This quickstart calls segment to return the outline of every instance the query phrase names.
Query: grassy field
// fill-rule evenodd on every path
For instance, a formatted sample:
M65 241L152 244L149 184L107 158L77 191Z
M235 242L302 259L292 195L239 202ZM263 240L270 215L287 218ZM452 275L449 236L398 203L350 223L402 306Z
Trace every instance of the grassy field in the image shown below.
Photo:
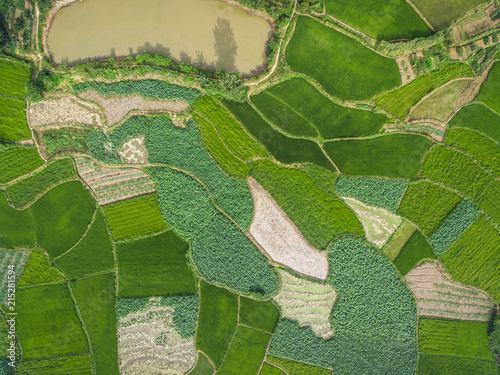
M80 280L71 284L75 297L76 301L81 313L83 321L86 327L91 345L91 351L95 364L95 372L99 374L119 375L118 364L117 319L115 306L116 278L115 274L108 274Z
M423 15L434 28L438 30L447 26L464 13L473 7L483 2L483 0L448 0L437 2L430 0L412 0L412 2L420 11Z
M189 244L173 231L169 231L158 235L131 242L120 243L116 245L119 284L118 293L119 298L129 298L191 294L195 292L195 282L193 273L186 258L186 252Z
M111 270L115 268L113 250L109 234L106 227L106 223L102 213L98 211L89 231L80 243L68 253L59 258L55 261L56 265L71 279L75 279L97 273Z
M0 82L3 82L0 86L0 95L3 95L16 98L24 98L25 94L25 84L30 81L31 76L29 67L27 65L15 63L7 60L0 59Z
M196 346L210 358L218 369L222 361L235 331L238 317L238 296L224 289L216 287L202 281L200 285L200 297L201 299L199 317L196 338Z
M243 368L247 374L257 374L265 357L268 345L271 339L271 335L249 328L238 326L236 330L233 338L228 348L226 356L223 363L217 371L217 374L225 375L230 375L240 373Z
M95 202L92 196L84 186L78 181L71 181L60 185L50 190L34 203L31 208L37 242L52 258L60 255L71 247L80 239L87 229L92 219L93 214L95 210Z
M448 272L459 281L464 283L473 285L482 289L489 293L496 300L500 300L500 277L498 271L498 264L500 264L500 235L498 231L484 216L480 216L453 244L441 258Z
M22 211L16 210L9 205L7 198L3 191L0 191L0 246L9 247L13 247L34 246L34 240L33 227L30 210L28 209Z
M274 303L270 301L263 302L257 301L244 297L240 297L239 320L239 324L262 330L271 334L280 316L280 311Z
M271 195L308 241L315 247L319 249L325 249L332 240L340 235L348 233L363 236L363 228L354 213L349 209L345 203L336 197L332 197L316 186L309 176L302 170L294 168L288 168L266 161L254 162L252 175Z
M413 234L403 247L394 262L394 264L401 274L405 275L409 272L421 261L425 259L435 259L436 257L430 245L421 232L417 230Z
M30 254L18 283L19 287L35 286L49 284L58 284L66 280L65 279L58 269L52 266L48 257L41 249L33 249Z
M255 157L263 157L267 156L267 152L265 148L249 136L249 135L244 129L219 102L210 97L204 96L193 105L193 109L197 112L208 118L211 123L214 124L224 142L234 154L244 160L249 160Z
M238 118L249 132L266 147L273 156L279 161L286 164L301 163L311 163L328 168L333 167L319 147L316 143L310 140L291 138L284 135L272 127L247 103L240 103L228 101L224 101L224 105Z
M68 288L66 283L35 288L17 289L16 311L21 318L17 321L16 330L20 342L24 360L43 359L86 353L90 352L88 343ZM57 317L57 319L48 319L48 317Z
M469 128L480 132L490 137L500 143L500 116L483 105L476 103L462 107L454 117L450 120L449 124L450 128Z
M422 136L410 134L390 134L370 139L360 140L347 140L327 142L324 146L325 150L333 161L338 167L342 173L349 175L377 176L395 178L416 178L421 160L424 155L433 142Z
M498 175L500 175L500 146L494 141L487 136L483 135L472 129L455 128L449 130L445 139L445 143L451 147L458 148L464 151L482 164L486 168Z
M192 375L211 375L213 374L215 369L214 368L207 356L200 352L198 352L198 355L196 364L189 374Z
M20 181L13 185L11 185L7 188L7 192L14 205L19 208L24 206L33 201L35 198L46 190L60 181L75 177L76 177L74 166L72 160L68 158L65 158L48 164L44 169L29 177Z
M486 104L495 111L500 112L500 63L496 62L490 71L487 79L481 88L479 95L478 95L476 99Z
M29 375L33 374L42 375L65 375L69 374L74 375L89 375L93 374L92 356L88 355L82 355L66 357L54 358L30 362L22 362L17 365L16 370L16 374L23 375Z
M407 218L417 225L424 234L429 235L436 230L439 225L443 222L448 215L457 205L462 199L459 195L452 191L429 181L423 180L410 184L404 196L398 209L399 214Z
M154 233L167 229L167 226L161 214L158 204L157 198L155 194L151 194L103 206L114 240L116 241Z
M493 361L474 358L426 354L422 353L419 357L419 361L417 369L417 375L433 375L437 374L444 375L468 375L472 374L479 375L498 375L498 369L497 364Z
M286 375L286 373L282 370L274 366L273 366L266 362L265 361L262 365L261 371L260 371L259 375Z
M203 141L203 143L222 169L231 176L238 178L246 178L250 172L250 167L233 154L225 145L216 129L210 122L200 115L195 114L194 117L199 125Z
M461 80L453 81L445 86L441 87L436 90L429 96L418 104L412 111L410 116L410 120L419 119L435 119L441 121L445 121L452 113L455 109L459 98L465 88L472 81L470 80L463 79Z
M353 39L320 23L309 17L298 17L294 34L286 50L286 58L292 69L306 74L318 81L330 94L345 100L365 100L380 92L390 89L400 84L401 80L396 61L380 56Z
M397 258L403 247L411 237L417 229L414 225L405 220L404 220L390 239L388 243L382 248L381 252L389 259L393 261Z
M25 109L26 111L26 103L27 102L9 98L0 97L0 140L8 142L31 139L31 133L27 123Z
M403 0L378 2L374 3L366 0L358 0L354 2L346 0L337 1L333 0L326 0L326 9L327 13L361 31L372 38L380 40L409 39L424 37L431 35L431 31L427 25L411 7L410 5Z
M15 179L31 172L42 166L44 162L39 155L36 148L32 148L16 147L0 153L0 184L7 183Z
M419 340L419 348L421 352L428 354L448 355L479 358L494 360L493 354L488 344L487 331L488 333L488 322L464 321L456 321L425 318L421 317L419 323L418 332Z
M337 173L325 168L314 165L309 165L305 167L306 173L316 186L320 188L325 193L333 198L338 198L338 197L335 191L335 182L337 178Z
M330 139L342 137L354 137L371 135L377 133L380 128L389 121L384 115L366 111L343 107L332 102L304 79L300 78L292 78L251 97L252 102L266 117L285 132L298 137L312 137L320 139Z
M483 192L480 197L478 202L481 209L482 209L492 217L496 221L500 224L500 181L496 179L492 179Z
M281 367L286 370L289 375L330 375L330 371L322 368L309 365L304 363L292 361L292 360L270 356L267 356L266 359L269 363L275 364Z

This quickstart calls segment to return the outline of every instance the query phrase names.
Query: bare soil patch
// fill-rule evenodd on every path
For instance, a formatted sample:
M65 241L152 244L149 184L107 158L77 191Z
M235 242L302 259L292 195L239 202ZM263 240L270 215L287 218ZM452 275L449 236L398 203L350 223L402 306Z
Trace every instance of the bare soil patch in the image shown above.
M142 164L146 163L148 154L147 150L145 146L145 136L141 136L136 138L131 139L122 146L118 153L122 161L129 164Z

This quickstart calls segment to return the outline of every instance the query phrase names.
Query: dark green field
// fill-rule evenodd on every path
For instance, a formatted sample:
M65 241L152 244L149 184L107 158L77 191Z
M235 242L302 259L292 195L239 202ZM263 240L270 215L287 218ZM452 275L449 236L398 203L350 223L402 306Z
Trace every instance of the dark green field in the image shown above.
M394 264L401 274L405 275L413 269L420 262L425 259L435 259L436 257L430 245L421 232L417 230L414 233L403 247L394 262Z
M30 210L28 209L21 211L15 209L10 206L7 200L7 198L4 192L0 190L0 246L9 247L14 247L33 246L34 242L33 227Z
M271 334L280 316L280 312L277 306L271 301L262 302L243 297L240 297L239 324L240 324L266 331Z
M437 30L441 29L448 25L458 18L464 13L473 7L484 2L481 0L446 0L437 2L430 0L412 0L413 4L415 5L431 24Z
M500 112L500 63L497 62L491 69L489 73L486 82L482 86L479 94L476 99L486 104L495 111Z
M0 140L9 142L23 140L27 140L31 139L31 133L26 120L26 102L14 99L6 98L0 96Z
M456 127L473 129L489 136L498 142L500 142L500 116L483 105L476 103L462 107L454 117L450 120L449 125L452 129Z

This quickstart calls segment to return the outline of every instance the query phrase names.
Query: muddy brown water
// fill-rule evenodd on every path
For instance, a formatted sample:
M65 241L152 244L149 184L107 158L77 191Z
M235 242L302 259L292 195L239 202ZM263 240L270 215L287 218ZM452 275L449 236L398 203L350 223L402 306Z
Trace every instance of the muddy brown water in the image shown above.
M54 18L48 35L47 44L53 60L59 64L71 64L105 58L133 55L146 52L159 53L170 56L177 62L186 62L198 67L213 69L224 69L231 72L238 71L245 75L255 74L265 63L265 53L267 41L273 35L270 23L259 15L249 14L245 10L218 0L78 0L70 5L58 11Z

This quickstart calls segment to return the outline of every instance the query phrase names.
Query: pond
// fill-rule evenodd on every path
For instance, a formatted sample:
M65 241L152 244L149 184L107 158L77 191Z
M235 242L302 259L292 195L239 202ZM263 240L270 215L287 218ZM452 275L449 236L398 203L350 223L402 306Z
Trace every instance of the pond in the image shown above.
M273 35L270 22L259 15L251 14L242 8L217 0L78 0L70 5L59 10L53 19L47 39L48 48L54 62L68 65L105 58L140 54L148 51L154 54L159 53L172 57L174 61L185 62L200 68L223 69L229 72L238 71L245 75L256 74L264 66L267 40Z

